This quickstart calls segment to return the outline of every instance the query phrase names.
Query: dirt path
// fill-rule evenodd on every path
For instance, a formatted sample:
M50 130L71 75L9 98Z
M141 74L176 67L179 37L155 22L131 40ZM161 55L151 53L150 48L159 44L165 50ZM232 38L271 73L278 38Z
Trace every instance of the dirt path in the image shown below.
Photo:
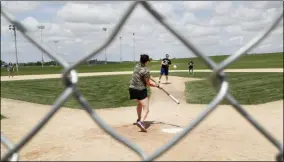
M230 106L223 106L218 107L206 120L177 145L156 160L191 160L195 161L206 160L257 160L268 161L273 160L277 150L249 124ZM98 128L90 118L85 111L76 109L62 108L41 131L35 138L21 150L20 155L21 160L126 160L140 160L139 157ZM196 80L187 78L170 77L171 84L163 85L174 96L180 100L181 104L177 105L158 89L152 89L153 95L150 101L150 113L148 118L150 126L147 133L142 133L138 127L132 124L136 119L136 112L135 107L128 107L116 109L97 110L101 117L118 132L137 144L148 153L152 152L172 138L175 135L162 132L161 128L183 127L194 119L204 109L206 105L200 105L186 104L184 96L185 81ZM1 113L9 118L1 121L1 131L14 142L18 142L49 110L51 106L48 106L1 98ZM245 106L246 110L270 132L283 143L283 101L269 103L255 106ZM4 151L1 144L1 153Z
M10 78L7 76L1 76L1 81L5 81L22 80L26 80L41 79L56 78L60 78L61 76L61 74L47 74L43 75L23 75L15 76L14 78ZM283 74L283 69L279 68L271 68L269 69L226 69L225 72L282 72ZM78 75L79 77L88 76L93 76L112 75L119 75L128 74L132 74L132 71L124 71L122 72L102 72L84 73L79 73ZM203 70L193 70L196 72L212 72L211 70L205 69ZM188 70L171 70L171 72L188 72ZM160 71L157 71L153 70L152 73L157 73Z

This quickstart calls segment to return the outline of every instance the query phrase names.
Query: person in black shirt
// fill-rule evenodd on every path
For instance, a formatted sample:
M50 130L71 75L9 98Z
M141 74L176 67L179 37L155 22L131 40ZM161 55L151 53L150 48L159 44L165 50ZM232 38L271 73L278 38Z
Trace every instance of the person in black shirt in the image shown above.
M161 63L161 69L160 73L159 82L159 84L162 76L163 75L167 76L166 77L166 83L168 83L168 77L169 67L171 64L171 60L169 58L169 54L166 54L166 58L163 59Z
M192 60L190 60L188 64L189 71L189 75L191 70L193 75L193 72L194 74L193 69L194 64Z

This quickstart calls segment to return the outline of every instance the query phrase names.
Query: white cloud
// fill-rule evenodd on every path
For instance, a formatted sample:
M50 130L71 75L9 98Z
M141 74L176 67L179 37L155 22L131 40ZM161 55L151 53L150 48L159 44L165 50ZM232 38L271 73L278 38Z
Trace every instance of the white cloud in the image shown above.
M237 50L251 40L260 31L266 28L283 7L274 2L231 2L227 1L221 2L213 2L205 1L201 2L193 1L183 2L179 1L175 2L168 2L154 1L149 2L174 28L206 54L229 54ZM128 1L123 2L109 1L61 1L40 2L42 12L28 12L38 10L38 5L25 6L14 13L17 18L20 17L20 21L28 27L36 39L40 41L40 32L37 28L37 25L44 25L43 36L43 40L47 46L56 52L56 45L53 41L58 40L58 52L65 57L69 61L73 62L78 59L97 48L105 41L105 32L101 29L107 26L107 38L111 33L123 14L132 2ZM164 57L165 53L170 53L171 57L188 57L193 55L185 46L162 26L139 4L111 44L107 49L107 56L109 60L119 60L120 43L118 37L122 36L122 54L124 60L132 60L134 48L133 43L133 32L135 32L135 47L136 59L137 61L140 53L149 53L151 57L158 59ZM279 45L283 44L283 20L275 30L265 39L255 51L278 51L284 49ZM21 59L40 60L40 51L33 47L21 34L17 34L17 37ZM9 23L2 19L1 24L1 44L10 54L5 53L1 55L2 58L13 60L13 37L12 33L7 33ZM96 58L104 60L104 49Z
M248 31L254 32L258 32L266 28L268 24L266 22L262 21L259 21L255 22L241 22L240 26L241 26L243 30Z
M185 1L183 2L185 7L190 11L204 10L208 10L212 9L213 3L214 2L208 1Z
M267 44L259 46L260 49L265 48L267 48L271 46L271 44Z
M106 4L102 5L92 4L82 4L78 3L68 2L64 7L59 10L57 14L58 16L68 22L86 23L87 22L91 24L108 24L112 23L117 20L117 16L122 14L122 10L117 10L114 6L110 6Z
M207 37L202 37L193 39L193 40L196 45L205 46L211 45L215 45L219 44L219 40L221 40L221 37L219 36L209 36Z
M1 35L5 35L5 32L6 34L9 30L9 23L7 19L1 15Z
M251 5L251 7L261 9L277 8L281 8L282 5L283 7L283 1L253 1Z
M166 2L158 1L152 1L154 2L149 2L152 6L153 4L153 8L158 11L160 11L158 12L164 16L167 16L167 18L173 16L174 16L173 8L173 6L174 8L176 3L174 2L164 1Z
M226 26L234 24L236 24L236 20L232 18L230 18L230 17L226 15L221 15L223 16L217 16L213 17L208 21L207 22L208 25L213 26Z
M195 15L189 12L185 12L187 13L183 14L183 16L180 21L181 24L193 24L197 22L198 21L195 16Z
M220 2L216 5L216 6L214 11L219 14L224 14L230 12L230 11L232 8L232 2L230 1L222 1Z
M220 27L207 27L196 25L190 25L190 24L186 26L188 33L183 33L186 35L191 37L202 36L209 36L216 35L220 34Z
M262 18L261 14L262 16L262 13L263 15L262 10L254 9L255 8L250 8L244 5L240 5L236 10L236 12L232 14L233 18L238 18L239 20L250 21L254 21L261 20Z
M21 21L24 26L31 32L34 32L38 30L37 25L38 27L39 23L35 18L31 17L26 17L25 19Z
M17 13L21 13L31 11L37 8L40 4L40 2L32 1L1 1L1 6L3 3L3 7L6 7L8 11L14 14Z

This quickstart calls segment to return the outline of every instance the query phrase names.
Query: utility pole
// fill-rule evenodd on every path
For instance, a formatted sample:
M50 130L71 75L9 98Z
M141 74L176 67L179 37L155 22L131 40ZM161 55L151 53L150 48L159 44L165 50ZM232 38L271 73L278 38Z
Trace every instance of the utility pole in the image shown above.
M41 42L43 45L42 34L42 30L46 27L44 25L40 25L36 27L41 31ZM44 61L43 50L42 53L42 69L43 67Z
M103 28L103 29L105 32L105 41L107 38L107 28ZM105 64L107 64L107 60L106 51L106 46L105 48Z
M16 67L18 73L18 58L17 49L17 45L16 41L17 43L16 36L16 30L18 30L15 25L9 25L9 30L13 30L14 32L14 39L15 47L16 61Z
M121 41L122 37L120 37L120 62L122 62L122 52Z
M134 64L135 62L135 33L133 33L133 54Z

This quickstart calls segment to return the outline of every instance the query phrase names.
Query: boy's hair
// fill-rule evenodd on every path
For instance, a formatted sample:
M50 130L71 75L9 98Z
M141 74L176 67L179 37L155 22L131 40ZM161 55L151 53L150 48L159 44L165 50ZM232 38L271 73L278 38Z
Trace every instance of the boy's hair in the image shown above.
M140 57L140 63L144 64L148 61L150 61L150 59L148 55L146 54L141 54Z

